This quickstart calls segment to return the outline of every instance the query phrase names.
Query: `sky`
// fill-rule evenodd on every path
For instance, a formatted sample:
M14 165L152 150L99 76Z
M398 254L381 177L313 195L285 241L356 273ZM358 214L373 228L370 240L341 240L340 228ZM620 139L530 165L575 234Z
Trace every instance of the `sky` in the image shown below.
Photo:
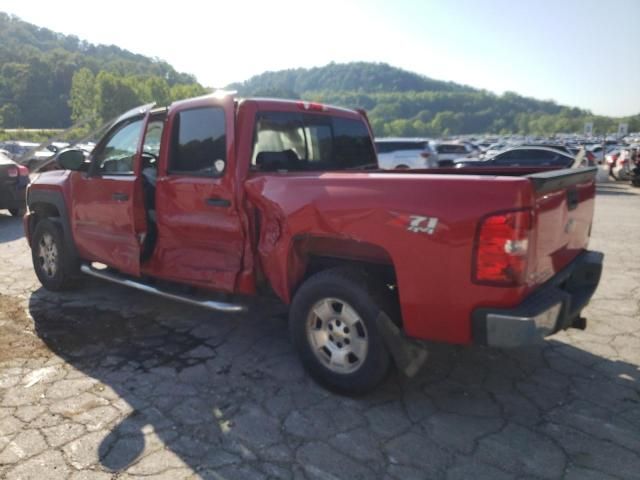
M193 74L204 86L221 87L263 72L289 68L323 66L330 62L368 61L385 63L437 79L457 82L501 94L506 91L588 109L597 114L620 116L640 113L640 0L283 0L234 0L230 2L184 0L169 2L138 0L112 0L100 3L89 0L0 0L0 10L17 16L28 22L95 43L112 44L134 52L166 60L178 70Z

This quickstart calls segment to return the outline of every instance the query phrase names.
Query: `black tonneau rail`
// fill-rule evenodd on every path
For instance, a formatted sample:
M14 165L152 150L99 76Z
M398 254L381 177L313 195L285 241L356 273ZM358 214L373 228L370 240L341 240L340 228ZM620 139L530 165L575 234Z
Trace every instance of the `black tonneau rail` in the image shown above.
M510 167L491 166L493 167L474 167L456 168L444 167L428 169L405 169L385 170L379 169L373 171L381 173L408 174L425 174L456 175L483 176L521 177L530 179L536 193L544 193L589 181L595 178L597 171L597 167L566 168L549 166L537 167L526 166Z
M570 186L594 180L597 172L597 167L582 167L578 168L555 170L526 175L532 183L537 194L542 194L557 190L564 189Z

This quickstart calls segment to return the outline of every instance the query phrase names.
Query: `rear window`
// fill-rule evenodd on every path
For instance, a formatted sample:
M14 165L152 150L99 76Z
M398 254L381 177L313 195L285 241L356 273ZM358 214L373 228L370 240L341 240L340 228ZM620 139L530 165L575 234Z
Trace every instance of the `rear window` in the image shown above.
M376 148L378 153L389 153L397 151L404 151L415 150L422 151L430 149L426 142L384 142L376 142Z
M354 169L378 165L368 129L363 121L337 117L289 112L262 112L257 115L254 145L251 165L253 170L268 171L282 170L291 171L318 171Z

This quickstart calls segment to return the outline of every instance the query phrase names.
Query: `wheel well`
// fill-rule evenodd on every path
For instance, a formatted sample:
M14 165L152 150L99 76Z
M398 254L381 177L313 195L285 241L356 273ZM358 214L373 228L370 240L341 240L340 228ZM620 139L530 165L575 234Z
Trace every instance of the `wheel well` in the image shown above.
M307 278L321 271L334 268L345 267L365 272L368 277L378 280L382 290L381 296L386 297L378 299L386 313L398 327L402 328L403 323L402 319L396 273L394 265L390 263L381 263L338 257L319 256L311 255L303 279L298 285L302 284Z
M56 206L49 203L39 202L29 205L29 208L32 213L29 220L30 225L29 226L30 231L33 232L37 224L41 219L48 218L60 218L60 213Z
M380 299L384 304L386 312L398 325L402 326L402 321L396 273L392 259L384 249L375 245L344 239L307 238L297 238L292 251L295 258L290 271L290 285L292 285L292 295L307 278L321 271L339 267L347 267L362 271L372 278L379 279L380 284L388 294L385 298Z

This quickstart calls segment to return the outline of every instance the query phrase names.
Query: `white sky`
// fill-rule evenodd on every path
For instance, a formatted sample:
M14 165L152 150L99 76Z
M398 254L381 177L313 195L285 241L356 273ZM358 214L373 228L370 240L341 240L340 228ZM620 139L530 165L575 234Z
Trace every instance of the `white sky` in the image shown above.
M115 0L100 2L69 0L44 1L26 0L0 0L0 10L16 15L28 22L96 43L114 44L131 51L164 59L180 71L194 74L203 85L220 87L268 70L325 65L330 62L369 61L384 62L438 79L449 80L500 93L509 90L525 95L589 109L599 114L624 115L640 113L640 59L638 52L640 29L640 0L529 0L525 2L506 0L452 0L442 1L420 0L324 0L320 1L284 0L226 2L185 0L174 2Z

